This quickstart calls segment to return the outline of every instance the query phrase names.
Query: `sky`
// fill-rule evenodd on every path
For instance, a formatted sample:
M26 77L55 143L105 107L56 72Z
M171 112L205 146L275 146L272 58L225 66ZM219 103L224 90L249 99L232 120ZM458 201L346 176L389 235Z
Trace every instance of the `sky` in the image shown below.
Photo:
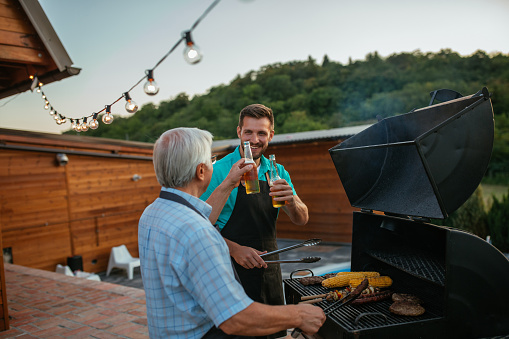
M183 59L183 42L154 70L154 77L160 88L157 96L148 96L143 91L144 80L129 93L141 108L145 104L171 100L184 91L190 96L206 94L209 89L222 84L227 85L238 75L242 76L263 66L280 62L305 61L310 56L320 64L326 54L331 61L347 64L349 59L362 61L368 53L377 52L382 57L404 52L435 52L448 48L466 57L478 50L509 54L509 0L429 0L425 1L393 0L221 0L198 25L192 32L193 39L204 55L201 63L190 65ZM73 62L73 66L83 69L78 75L42 87L55 110L68 118L81 119L113 103L134 85L170 51L180 38L183 31L188 30L214 1L206 0L38 0ZM28 91L0 100L0 128L5 128L58 134L70 128L70 122L58 126L45 109L40 93ZM112 114L127 116L123 100L112 106ZM99 128L111 127L101 122Z

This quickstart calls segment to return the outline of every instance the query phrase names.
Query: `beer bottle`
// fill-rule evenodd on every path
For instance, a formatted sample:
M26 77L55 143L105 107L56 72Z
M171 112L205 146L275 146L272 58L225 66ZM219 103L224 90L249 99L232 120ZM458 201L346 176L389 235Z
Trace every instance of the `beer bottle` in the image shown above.
M276 155L273 154L269 155L270 166L269 177L269 186L273 187L273 182L280 179L280 178L276 164L275 156ZM274 208L278 208L284 206L286 202L284 201L276 201L274 200L275 196L272 196L272 203Z
M251 150L249 141L244 141L244 150L245 164L251 164L253 168L248 172L243 174L243 178L245 183L246 193L249 194L259 193L260 192L258 176L256 163L254 162Z

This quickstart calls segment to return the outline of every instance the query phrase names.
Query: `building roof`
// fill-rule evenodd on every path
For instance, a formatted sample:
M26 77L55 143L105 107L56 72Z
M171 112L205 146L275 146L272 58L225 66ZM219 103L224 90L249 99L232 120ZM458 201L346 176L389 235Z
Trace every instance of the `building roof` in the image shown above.
M344 139L352 136L371 126L371 124L362 125L322 130L280 134L275 135L269 145L306 142L320 140L329 140ZM239 138L229 139L214 141L212 147L216 151L236 147L239 143Z
M32 81L28 76L36 74L39 81L45 84L61 80L68 77L79 74L81 69L72 67L73 63L62 44L42 8L37 0L0 0L0 99L31 89Z

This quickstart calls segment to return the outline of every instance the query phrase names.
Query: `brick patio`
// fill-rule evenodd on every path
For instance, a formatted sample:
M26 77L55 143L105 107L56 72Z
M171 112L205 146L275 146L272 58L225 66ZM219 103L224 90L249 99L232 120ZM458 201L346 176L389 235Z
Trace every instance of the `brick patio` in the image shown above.
M145 292L141 289L114 284L72 277L57 273L9 264L5 264L6 288L10 321L10 330L0 332L0 339L7 338L99 338L103 339L118 338L148 338L148 332L145 301Z

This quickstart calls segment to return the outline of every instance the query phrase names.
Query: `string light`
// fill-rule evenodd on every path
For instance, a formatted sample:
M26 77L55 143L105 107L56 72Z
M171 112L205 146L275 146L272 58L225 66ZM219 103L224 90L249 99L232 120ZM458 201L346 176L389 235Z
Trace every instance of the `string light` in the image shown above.
M99 122L97 120L98 113L95 113L94 112L93 117L89 124L90 129L96 130L99 126Z
M128 92L125 92L124 95L126 101L125 108L128 113L136 113L138 109L138 107L137 103L133 100L131 98Z
M104 109L90 115L82 117L83 123L80 123L80 119L69 118L71 125L71 129L77 132L86 131L90 128L96 130L99 126L97 119L99 113L106 112L102 116L102 122L105 124L111 124L114 118L111 112L111 106L117 103L124 97L126 101L125 108L129 113L135 113L139 107L130 97L129 92L139 85L142 81L146 79L144 86L144 90L147 95L155 95L159 92L159 88L154 79L153 72L184 40L186 45L184 52L184 57L187 62L191 64L197 64L202 58L202 54L199 48L193 41L191 37L191 33L205 17L221 0L214 0L211 4L194 23L189 30L182 32L181 37L175 44L156 64L153 68L145 72L146 75L134 85L119 98L109 105L105 105ZM58 125L65 123L68 119L56 111L51 104L49 99L42 91L43 82L38 81L37 74L29 76L32 81L31 90L36 89L36 92L41 94L44 101L44 107L55 120ZM87 124L88 118L92 118L90 122Z
M159 88L157 84L154 79L153 74L153 70L148 70L146 71L147 75L147 81L144 85L144 91L147 95L151 95L151 96L155 95L159 92Z
M77 132L81 132L81 126L79 118L78 120L77 118L74 130Z
M103 115L102 119L103 123L107 124L111 124L112 123L114 119L112 115L111 114L111 105L106 105L106 114Z
M191 33L190 31L186 31L182 33L186 41L186 46L184 50L184 58L187 62L191 64L195 64L202 60L202 54L198 46L194 44L191 37Z

